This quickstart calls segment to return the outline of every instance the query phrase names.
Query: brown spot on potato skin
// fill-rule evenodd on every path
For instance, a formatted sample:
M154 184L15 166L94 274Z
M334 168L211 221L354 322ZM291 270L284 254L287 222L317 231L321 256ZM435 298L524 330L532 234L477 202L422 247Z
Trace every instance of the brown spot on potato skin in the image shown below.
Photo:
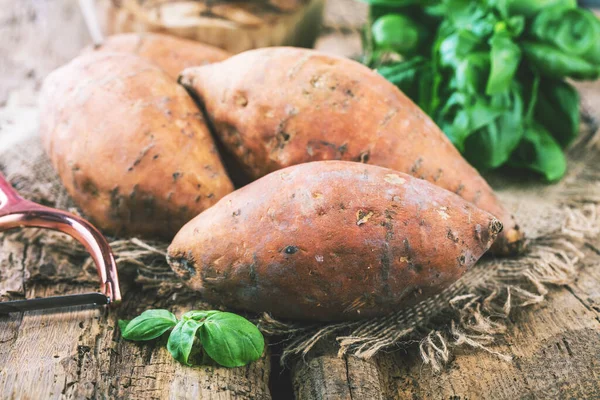
M97 197L99 193L97 186L95 185L93 181L89 179L85 179L81 186L81 190L84 192L88 193L93 197Z
M328 161L302 164L271 174L232 193L185 225L175 238L168 250L169 258L176 260L182 257L192 260L198 273L186 282L193 288L199 290L206 299L231 307L298 319L319 320L341 320L372 317L386 314L438 292L459 278L489 247L497 230L496 220L489 214L473 207L465 208L466 202L455 194L404 174L395 172L406 181L403 185L392 184L382 179L390 170L374 166L342 161ZM437 210L441 204L453 210L452 218L441 224ZM481 227L487 242L477 239L473 233L478 223ZM449 229L465 241L455 242L447 237ZM357 226L357 217L363 219L371 213L369 220ZM231 219L232 212L244 208L240 216ZM176 265L172 268L179 274L186 272ZM465 257L463 265L460 257L465 254L473 254L471 258ZM401 203L391 200L396 196L403 199ZM329 211L320 215L319 207ZM313 193L321 194L317 200Z
M77 58L49 75L44 83L40 97L40 130L44 146L66 189L85 215L89 218L105 233L128 236L133 235L149 238L171 239L181 226L234 189L218 155L211 152L215 145L207 126L197 115L199 110L184 89L157 67L136 56L123 53L93 52ZM193 133L190 137L180 134L181 126ZM71 169L74 164L79 168L74 175ZM85 182L93 182L94 187L84 186ZM199 181L203 187L195 187Z
M224 140L226 147L245 164L255 179L282 168L311 161L335 159L366 162L421 177L451 191L463 186L459 192L462 197L493 214L505 224L505 230L493 248L497 254L508 254L518 249L523 237L510 213L504 208L483 178L464 159L438 127L411 101L393 85L376 72L354 61L320 53L312 50L288 48L267 48L245 52L232 57L218 65L187 69L182 74L182 83L199 98L206 108L207 114L217 127L226 124L233 126L240 132L238 145L226 141L227 132L217 129L215 133ZM294 140L290 142L273 157L269 142L283 121L287 132L294 132ZM220 100L224 93L244 92L248 99L248 106L234 112ZM289 119L287 109L291 103L297 111L296 117ZM264 107L269 107L271 117L264 118ZM346 142L349 147L343 152L338 150ZM367 158L364 149L370 149ZM254 156L248 160L248 153Z

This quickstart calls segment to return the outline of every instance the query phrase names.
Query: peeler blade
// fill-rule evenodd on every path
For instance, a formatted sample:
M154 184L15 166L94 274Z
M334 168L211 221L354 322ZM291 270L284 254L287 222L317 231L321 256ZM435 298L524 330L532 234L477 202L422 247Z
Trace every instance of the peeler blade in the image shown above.
M110 299L105 294L93 292L94 293L87 293L41 298L0 302L0 315L4 315L15 312L20 312L76 306L93 305L106 305L110 303Z

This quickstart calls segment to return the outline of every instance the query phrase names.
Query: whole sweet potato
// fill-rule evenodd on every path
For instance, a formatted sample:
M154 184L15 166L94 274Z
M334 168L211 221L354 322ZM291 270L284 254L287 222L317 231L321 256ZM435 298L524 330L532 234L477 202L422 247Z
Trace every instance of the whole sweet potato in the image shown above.
M224 169L212 138L201 113L183 88L157 67L139 57L123 53L93 53L79 57L50 74L44 83L41 95L41 134L47 152L65 187L84 213L102 229L111 233L165 238L170 239L182 225L234 189Z
M455 194L424 181L386 168L346 161L323 161L296 165L270 174L228 195L184 226L174 239L168 250L168 260L173 269L193 288L201 291L206 299L232 307L260 312L265 311L280 317L322 320L342 320L382 315L438 292L459 278L490 247L503 225L490 214L477 208Z
M508 254L521 249L523 236L511 215L507 212L483 178L463 158L432 120L398 89L375 72L355 61L323 54L312 50L289 48L267 48L242 53L220 63L184 70L179 81L196 95L225 145L245 166L249 174L255 178L288 166L310 161L335 159L357 161L386 167L425 179L458 194L475 205L493 214L503 222L505 230L493 248L498 254Z
M188 67L203 65L225 60L231 55L222 49L195 41L180 38L164 34L154 33L130 33L110 36L97 48L89 47L83 50L83 54L95 51L122 52L135 54L151 62L176 79L181 71Z

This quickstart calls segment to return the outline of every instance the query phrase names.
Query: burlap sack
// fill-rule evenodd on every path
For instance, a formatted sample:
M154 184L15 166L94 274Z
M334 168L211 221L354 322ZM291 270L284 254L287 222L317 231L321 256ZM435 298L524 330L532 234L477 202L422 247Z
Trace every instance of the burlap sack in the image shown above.
M260 327L266 335L285 336L286 342L283 358L308 352L316 342L327 336L335 336L340 345L339 354L349 353L363 358L370 358L381 350L406 340L419 340L421 357L436 371L447 361L452 348L464 345L490 352L508 360L507 356L495 352L488 346L505 332L507 319L514 307L525 307L540 303L553 285L565 285L573 280L584 254L581 250L589 239L597 237L600 232L600 148L595 123L585 118L579 140L569 151L569 173L560 183L552 185L541 183L537 177L521 176L506 177L492 176L490 182L507 206L512 210L530 240L528 253L515 259L483 259L461 279L442 293L409 308L384 317L356 322L316 325L282 322L265 315L260 318ZM0 113L0 168L23 196L38 202L77 212L75 206L65 192L42 150L38 139L35 109L5 110ZM178 292L194 296L177 280L164 259L167 243L147 242L134 238L120 238L111 242L121 272L133 267L140 276L141 290L158 289L158 296ZM9 234L18 236L18 240L37 241L71 255L84 256L83 248L64 235L29 230ZM95 281L96 277L89 259L84 269L70 275L73 281Z

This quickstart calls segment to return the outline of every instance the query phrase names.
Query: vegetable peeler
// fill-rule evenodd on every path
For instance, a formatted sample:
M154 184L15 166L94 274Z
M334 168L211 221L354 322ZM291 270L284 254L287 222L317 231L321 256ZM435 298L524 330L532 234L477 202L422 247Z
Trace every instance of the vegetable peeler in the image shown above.
M116 304L121 301L121 296L116 265L112 251L107 241L97 228L87 221L68 212L44 206L22 198L10 184L6 178L0 172L0 231L23 227L34 227L51 229L68 234L80 242L90 254L95 263L100 280L100 292L87 293L12 301L0 302L0 315L16 312L86 305L101 305Z

